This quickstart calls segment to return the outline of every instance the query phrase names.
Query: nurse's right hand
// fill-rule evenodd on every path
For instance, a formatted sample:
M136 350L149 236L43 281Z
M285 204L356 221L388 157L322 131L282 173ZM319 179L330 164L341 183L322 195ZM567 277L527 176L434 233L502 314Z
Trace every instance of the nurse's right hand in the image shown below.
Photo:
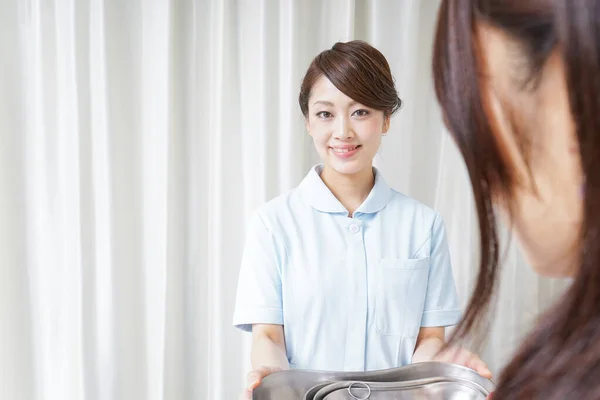
M278 367L269 367L263 366L263 367L250 371L247 377L247 384L244 393L240 396L240 400L252 400L252 393L255 388L259 386L263 378L273 373L281 371L282 369Z

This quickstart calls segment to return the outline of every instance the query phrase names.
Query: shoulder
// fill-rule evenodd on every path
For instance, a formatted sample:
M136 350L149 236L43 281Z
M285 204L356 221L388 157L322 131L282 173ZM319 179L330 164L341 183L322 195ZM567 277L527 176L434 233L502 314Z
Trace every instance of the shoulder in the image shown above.
M271 199L254 209L251 218L255 221L260 221L269 231L273 231L292 216L302 212L306 205L300 195L298 188L296 187L281 194Z
M441 222L441 218L439 212L416 199L394 189L390 189L391 194L390 199L386 208L386 211L391 212L403 217L426 222L431 226L438 222Z

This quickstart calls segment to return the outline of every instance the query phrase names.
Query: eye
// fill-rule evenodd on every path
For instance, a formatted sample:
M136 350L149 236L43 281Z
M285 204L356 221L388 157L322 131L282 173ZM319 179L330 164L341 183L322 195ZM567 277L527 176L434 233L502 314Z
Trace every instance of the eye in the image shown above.
M316 113L316 116L322 119L327 119L333 116L332 115L330 112L325 111L321 111Z
M360 110L356 110L353 114L354 116L361 117L365 116L369 114L369 111L364 109L358 109Z

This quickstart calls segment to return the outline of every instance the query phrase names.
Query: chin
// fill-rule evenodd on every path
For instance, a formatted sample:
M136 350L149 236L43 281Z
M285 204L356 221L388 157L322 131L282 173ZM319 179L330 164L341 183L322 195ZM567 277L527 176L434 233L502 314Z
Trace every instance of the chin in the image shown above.
M577 262L576 257L572 254L567 256L555 257L526 257L527 262L538 275L549 278L555 278L560 279L574 277L577 273Z
M325 164L331 169L342 175L353 175L361 171L370 166L366 166L356 162L349 162L345 163L334 162Z

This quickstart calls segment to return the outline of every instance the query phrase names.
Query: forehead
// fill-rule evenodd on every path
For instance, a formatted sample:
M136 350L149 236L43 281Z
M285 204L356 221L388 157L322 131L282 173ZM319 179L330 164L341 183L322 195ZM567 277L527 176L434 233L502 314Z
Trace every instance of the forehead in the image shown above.
M309 107L313 105L315 102L322 101L333 103L335 105L342 105L352 103L354 103L354 100L343 93L325 76L320 76L311 89L311 93L309 101Z

